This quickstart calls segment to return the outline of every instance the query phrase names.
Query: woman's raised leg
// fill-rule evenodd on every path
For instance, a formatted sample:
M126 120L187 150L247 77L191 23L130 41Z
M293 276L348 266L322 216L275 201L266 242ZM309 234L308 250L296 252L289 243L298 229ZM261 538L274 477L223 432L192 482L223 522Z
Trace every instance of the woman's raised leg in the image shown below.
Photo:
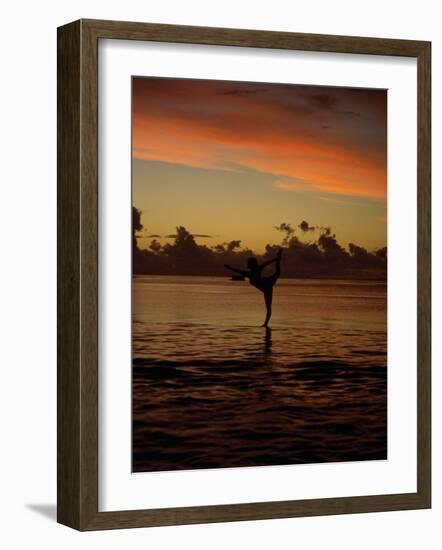
M280 263L281 265L282 248L280 248L278 252L276 257L275 268L275 277L276 279L279 278L281 272Z

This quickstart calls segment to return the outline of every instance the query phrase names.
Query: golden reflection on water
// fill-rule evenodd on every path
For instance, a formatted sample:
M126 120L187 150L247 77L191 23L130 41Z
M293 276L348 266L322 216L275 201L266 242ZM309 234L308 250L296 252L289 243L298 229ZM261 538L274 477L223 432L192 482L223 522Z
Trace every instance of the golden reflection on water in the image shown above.
M264 312L261 294L247 284L217 278L136 276L133 288L133 471L150 471L382 459L386 458L387 432L386 390L387 386L386 285L378 282L280 280L275 289L273 318L269 329L261 328Z

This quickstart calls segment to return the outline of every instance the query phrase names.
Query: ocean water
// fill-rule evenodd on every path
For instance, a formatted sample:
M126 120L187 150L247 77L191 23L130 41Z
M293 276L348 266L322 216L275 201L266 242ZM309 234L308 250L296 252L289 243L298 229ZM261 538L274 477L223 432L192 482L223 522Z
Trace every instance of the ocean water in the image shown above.
M247 283L217 277L143 276L133 278L133 471L156 471L387 459L387 291L385 282L297 279L280 279L274 289L273 314L269 329L260 327L265 317L264 301L261 293Z

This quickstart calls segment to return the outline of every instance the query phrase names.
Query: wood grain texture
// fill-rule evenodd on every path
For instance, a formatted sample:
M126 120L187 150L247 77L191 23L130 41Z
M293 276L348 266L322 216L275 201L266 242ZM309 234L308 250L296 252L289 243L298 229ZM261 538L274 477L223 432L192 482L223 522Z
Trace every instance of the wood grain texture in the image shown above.
M418 142L417 146L418 174L417 204L418 214L417 256L418 269L417 340L417 401L418 475L417 480L418 492L431 508L431 44L426 42L418 58Z
M58 135L57 168L57 261L58 265L57 276L57 427L57 517L59 522L75 527L79 527L79 513L81 500L80 485L80 416L81 410L80 390L81 386L80 371L80 305L79 301L80 285L80 197L79 191L80 167L80 23L76 22L58 31L57 131Z
M425 43L420 41L326 35L253 30L157 24L114 21L88 20L81 21L95 37L117 39L182 43L262 48L298 50L324 52L349 53L380 55L396 55L417 57Z
M90 530L215 522L428 508L431 504L430 417L430 187L431 104L430 87L431 54L429 42L244 30L90 20L82 20L58 28L58 387L58 522L80 530ZM189 507L132 511L98 512L98 123L98 41L103 38L297 50L416 57L418 61L418 400L418 489L416 493L404 494Z

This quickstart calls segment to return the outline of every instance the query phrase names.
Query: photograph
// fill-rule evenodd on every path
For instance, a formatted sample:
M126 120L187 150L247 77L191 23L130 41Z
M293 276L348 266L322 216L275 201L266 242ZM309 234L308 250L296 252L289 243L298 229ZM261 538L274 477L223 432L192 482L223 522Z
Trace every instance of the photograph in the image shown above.
M288 465L379 460L387 460L387 89L376 89L132 76L132 471L139 472Z

